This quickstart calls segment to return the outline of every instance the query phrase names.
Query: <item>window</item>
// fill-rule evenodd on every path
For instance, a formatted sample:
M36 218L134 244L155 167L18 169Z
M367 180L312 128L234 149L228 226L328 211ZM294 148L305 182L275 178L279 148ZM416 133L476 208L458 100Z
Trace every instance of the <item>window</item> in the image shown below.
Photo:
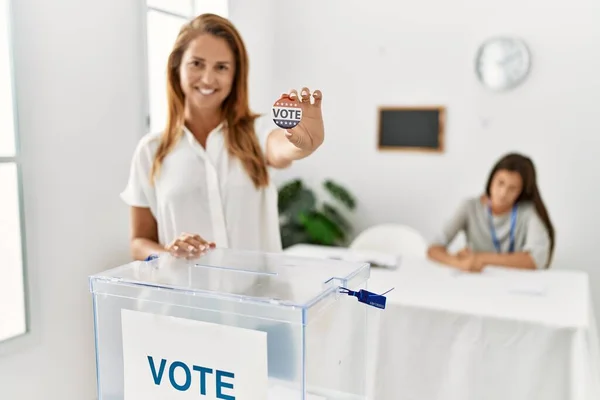
M20 189L20 163L16 135L15 123L16 119L15 109L11 44L9 0L0 0L0 158L0 290L0 342L27 332L23 246L23 225Z
M147 127L149 131L155 132L163 129L166 123L166 67L167 59L182 25L202 13L212 13L227 17L228 13L227 0L147 0L146 5L147 70L148 84L148 112Z

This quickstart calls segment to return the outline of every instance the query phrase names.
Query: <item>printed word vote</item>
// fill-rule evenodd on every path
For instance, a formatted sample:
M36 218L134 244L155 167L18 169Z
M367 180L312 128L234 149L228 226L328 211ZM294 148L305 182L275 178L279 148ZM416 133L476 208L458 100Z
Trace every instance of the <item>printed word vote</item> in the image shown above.
M151 374L155 384L158 386L164 384L169 384L178 391L187 391L191 388L193 379L192 372L199 372L199 396L207 396L207 381L211 380L206 377L214 373L216 398L222 400L235 400L235 396L230 394L224 394L222 389L229 389L233 391L234 387L233 381L234 377L234 373L195 365L189 366L185 363L181 361L175 361L171 362L167 369L168 360L161 358L158 368L152 356L148 356L148 360ZM164 379L165 372L168 372L168 383L166 383L166 378ZM177 380L175 376L179 369L180 376ZM186 378L181 379L181 372ZM223 380L228 378L228 383Z
M302 114L300 109L273 108L273 116L275 119L282 120L286 120L299 121L301 118Z

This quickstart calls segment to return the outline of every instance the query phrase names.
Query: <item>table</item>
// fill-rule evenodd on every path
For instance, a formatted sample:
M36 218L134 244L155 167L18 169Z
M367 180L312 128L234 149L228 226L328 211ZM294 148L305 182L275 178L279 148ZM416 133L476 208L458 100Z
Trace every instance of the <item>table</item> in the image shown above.
M370 398L378 400L577 400L600 399L600 353L587 273L562 270L524 271L490 266L478 274L464 273L425 259L353 251L349 249L310 245L296 245L284 250L289 254L307 257L343 259L357 261L376 260L383 264L396 263L395 268L372 267L368 290L381 293L395 287L387 296L387 309L371 311L372 326L368 384Z

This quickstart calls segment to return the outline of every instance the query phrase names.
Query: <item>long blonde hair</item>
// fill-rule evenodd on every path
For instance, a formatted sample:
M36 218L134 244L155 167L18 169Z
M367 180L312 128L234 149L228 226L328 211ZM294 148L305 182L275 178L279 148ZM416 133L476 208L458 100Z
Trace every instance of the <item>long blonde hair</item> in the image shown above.
M181 87L179 71L183 54L191 41L201 34L207 33L226 40L234 54L235 60L235 74L231 92L222 105L222 110L225 117L225 144L229 153L240 160L244 168L252 180L256 188L267 186L269 179L265 158L262 152L254 131L254 122L258 115L251 112L248 103L248 55L244 44L239 33L229 20L214 14L202 14L182 27L168 59L167 70L167 95L168 113L166 127L162 134L152 167L150 178L152 185L165 158L174 147L183 134L185 97Z

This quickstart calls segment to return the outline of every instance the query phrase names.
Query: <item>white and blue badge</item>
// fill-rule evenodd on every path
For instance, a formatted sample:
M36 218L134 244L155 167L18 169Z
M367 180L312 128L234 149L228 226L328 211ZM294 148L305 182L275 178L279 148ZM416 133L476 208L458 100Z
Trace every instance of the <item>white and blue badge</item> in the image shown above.
M274 103L272 110L272 117L275 124L282 129L290 129L295 127L301 121L302 115L302 110L300 105L297 100L290 99L287 95L284 95Z

